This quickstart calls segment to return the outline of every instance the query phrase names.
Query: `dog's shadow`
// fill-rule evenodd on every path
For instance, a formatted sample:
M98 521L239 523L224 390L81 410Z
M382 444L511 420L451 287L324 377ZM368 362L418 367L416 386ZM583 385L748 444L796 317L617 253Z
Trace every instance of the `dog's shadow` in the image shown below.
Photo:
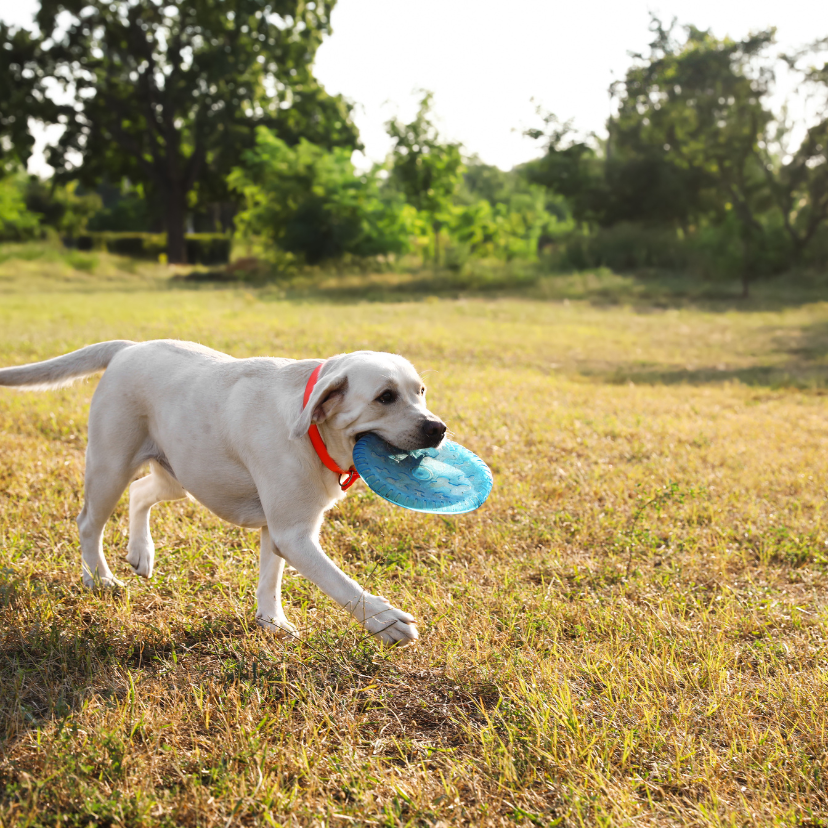
M43 578L21 582L4 570L0 574L0 743L6 747L29 732L56 723L60 730L89 706L121 706L141 684L164 685L167 677L197 683L213 681L224 687L239 682L258 684L265 680L299 688L311 673L328 687L365 686L365 679L391 669L385 650L358 628L346 624L340 632L324 627L303 632L302 636L276 638L230 610L212 612L210 617L190 620L179 616L168 619L163 629L139 615L135 606L128 621L112 610L129 596L120 590L99 592L99 603L88 601L89 592L60 579Z
M30 582L23 588L0 572L0 744L6 744L53 721L61 724L91 704L116 705L128 696L130 688L144 679L179 668L196 669L201 675L227 672L225 664L245 661L238 651L239 641L245 641L244 621L229 613L163 630L141 620L127 626L117 620L116 613L107 613L107 607L126 599L117 590L102 599L102 607L91 607L80 589L69 588L63 583Z

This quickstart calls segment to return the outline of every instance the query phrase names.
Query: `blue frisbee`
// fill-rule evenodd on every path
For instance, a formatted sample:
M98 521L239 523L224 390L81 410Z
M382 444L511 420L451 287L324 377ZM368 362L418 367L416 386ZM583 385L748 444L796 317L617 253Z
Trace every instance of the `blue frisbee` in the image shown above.
M369 433L357 441L353 453L355 468L371 490L391 503L416 511L439 514L459 514L475 510L483 504L490 494L493 484L492 472L481 459L464 447L451 441L446 441L438 448L429 448L406 452L392 446L375 434Z

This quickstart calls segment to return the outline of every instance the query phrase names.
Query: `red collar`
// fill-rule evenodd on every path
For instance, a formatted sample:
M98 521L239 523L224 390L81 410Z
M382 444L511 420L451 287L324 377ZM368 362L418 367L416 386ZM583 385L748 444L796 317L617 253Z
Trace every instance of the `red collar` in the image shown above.
M360 476L353 465L349 470L342 470L329 454L316 424L311 424L308 434L315 450L323 464L330 470L339 475L339 483L342 490L346 491ZM324 363L320 363L311 374L305 389L303 403L303 408L306 406ZM345 481L341 480L343 475L347 477Z

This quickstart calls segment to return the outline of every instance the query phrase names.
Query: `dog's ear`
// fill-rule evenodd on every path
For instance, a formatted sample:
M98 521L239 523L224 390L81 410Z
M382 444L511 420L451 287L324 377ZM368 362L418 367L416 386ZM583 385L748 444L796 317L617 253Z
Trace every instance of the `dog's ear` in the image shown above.
M344 373L334 372L330 376L321 378L316 384L306 405L295 422L291 431L290 438L295 439L307 433L312 424L320 424L330 417L341 405L345 398L348 386L348 378Z

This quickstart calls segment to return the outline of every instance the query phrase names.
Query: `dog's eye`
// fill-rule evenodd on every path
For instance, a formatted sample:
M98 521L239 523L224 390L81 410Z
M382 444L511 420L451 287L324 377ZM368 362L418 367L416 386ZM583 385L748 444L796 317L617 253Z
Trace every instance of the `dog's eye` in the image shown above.
M395 393L390 390L386 390L380 395L376 399L376 401L386 405L394 402L397 398Z
M420 395L425 395L426 391L426 389L423 385L423 387L421 387L420 392L419 390Z

